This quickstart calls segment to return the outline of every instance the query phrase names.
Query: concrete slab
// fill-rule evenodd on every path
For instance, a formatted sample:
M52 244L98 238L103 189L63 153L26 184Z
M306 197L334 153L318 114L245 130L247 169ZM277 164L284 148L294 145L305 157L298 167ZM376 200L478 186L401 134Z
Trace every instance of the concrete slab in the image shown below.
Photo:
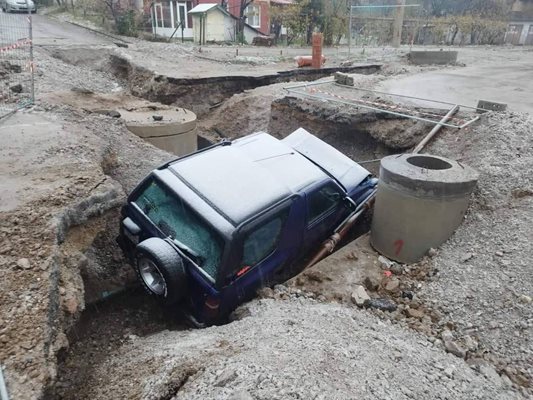
M411 63L418 65L441 65L452 64L457 63L458 51L444 51L441 50L437 51L411 51L408 56Z

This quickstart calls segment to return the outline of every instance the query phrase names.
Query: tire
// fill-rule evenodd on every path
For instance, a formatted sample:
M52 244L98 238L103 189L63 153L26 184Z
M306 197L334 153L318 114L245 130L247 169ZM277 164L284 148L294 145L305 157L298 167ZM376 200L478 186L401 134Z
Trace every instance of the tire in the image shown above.
M145 240L136 246L136 271L140 281L143 286L148 293L154 296L165 305L175 304L185 296L187 287L187 277L185 267L182 258L172 246L162 239L153 237Z

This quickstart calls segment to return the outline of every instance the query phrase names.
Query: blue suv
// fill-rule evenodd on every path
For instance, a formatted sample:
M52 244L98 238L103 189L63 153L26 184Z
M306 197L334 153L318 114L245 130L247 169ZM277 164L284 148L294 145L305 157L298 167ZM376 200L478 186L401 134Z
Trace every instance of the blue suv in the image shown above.
M281 282L294 275L304 259L335 231L336 227L350 215L375 189L377 181L369 172L329 145L301 128L281 140L264 133L256 133L231 142L225 141L168 163L153 171L132 192L123 208L118 243L137 272L143 286L165 304L181 306L196 325L201 326L222 322L241 303L253 297L259 288Z

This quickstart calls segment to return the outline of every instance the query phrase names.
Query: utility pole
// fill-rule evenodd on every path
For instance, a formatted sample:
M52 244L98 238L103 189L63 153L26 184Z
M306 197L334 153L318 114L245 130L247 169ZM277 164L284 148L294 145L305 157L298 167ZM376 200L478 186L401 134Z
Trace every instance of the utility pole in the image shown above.
M406 0L396 0L397 6L395 10L394 24L393 29L393 35L392 46L395 48L399 48L401 44L402 31L404 19L405 11L405 6Z

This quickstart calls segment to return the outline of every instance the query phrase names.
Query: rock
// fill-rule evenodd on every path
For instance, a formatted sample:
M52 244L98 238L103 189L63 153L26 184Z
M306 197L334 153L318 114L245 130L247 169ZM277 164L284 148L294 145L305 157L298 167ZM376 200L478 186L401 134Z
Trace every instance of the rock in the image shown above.
M237 373L233 370L226 370L222 372L218 378L216 384L215 382L215 386L222 387L226 386L226 385L234 380L238 377Z
M498 251L494 254L499 257L503 257L504 256L503 252L499 251Z
M445 367L444 371L443 371L446 376L451 379L452 377L453 379L454 372L455 370L453 366L450 366L446 368Z
M404 271L404 270L403 266L397 263L394 263L390 268L391 272L392 272L396 275L401 275Z
M70 314L74 314L77 312L78 308L79 305L77 299L71 296L67 298L65 298L64 304L66 309Z
M457 343L455 341L449 340L445 340L444 343L445 349L450 353L460 358L464 359L466 356L467 351Z
M486 378L491 382L500 387L503 383L501 377L493 367L485 363L484 363L479 366L479 372Z
M413 300L415 293L411 291L402 291L401 294L402 298L407 298L405 299Z
M32 268L31 267L30 261L26 258L22 258L17 261L17 266L22 269L26 269L25 270Z
M424 312L417 309L410 308L406 310L406 313L408 317L417 319L421 319L425 316Z
M254 400L254 399L250 393L248 391L244 390L240 390L231 394L228 398L228 400Z
M427 253L429 257L435 257L438 253L438 251L436 249L432 248L430 248Z
M111 110L107 112L107 115L114 118L120 118L121 116L120 112L119 112L115 110Z
M468 336L468 335L464 337L464 344L468 351L472 351L472 352L477 350L479 345L477 341L470 336Z
M385 290L389 292L394 292L398 290L399 288L400 282L398 279L394 278L391 278L385 285Z
M275 298L275 294L274 290L269 287L266 287L259 289L257 293L260 298Z
M23 89L23 88L21 84L17 84L12 86L11 85L10 89L12 92L17 93L21 93Z
M366 301L370 300L371 299L362 285L357 285L354 291L351 295L351 299L353 303L362 308Z
M385 257L380 255L378 258L378 261L383 269L390 269L394 262Z
M519 296L520 303L521 302L525 304L528 304L532 302L532 298L529 296L523 294Z
M448 341L452 341L454 338L452 333L448 330L444 330L441 334L441 338L444 342Z
M74 87L70 89L72 90L71 91L78 93L87 95L91 95L95 92L86 88L78 87Z
M60 295L65 295L66 291L67 290L63 287L61 286L60 285L59 290Z
M389 299L385 298L378 298L374 299L371 299L367 301L364 305L369 308L373 308L381 310L390 312L394 312L398 308L397 304L393 301Z
M461 256L461 262L464 263L471 259L472 257L473 259L473 254L471 253L467 253Z
M376 291L378 289L380 282L374 277L368 276L364 279L363 284L368 290L372 291Z

